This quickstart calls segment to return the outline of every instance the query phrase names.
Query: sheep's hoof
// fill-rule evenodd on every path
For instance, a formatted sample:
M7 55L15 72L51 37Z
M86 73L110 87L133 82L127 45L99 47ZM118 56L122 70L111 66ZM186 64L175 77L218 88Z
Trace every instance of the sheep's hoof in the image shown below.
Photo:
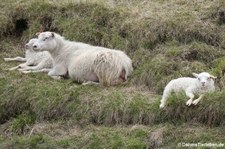
M99 83L97 82L89 81L85 81L87 82L83 82L82 85L99 85Z
M190 106L192 104L192 100L191 99L187 101L186 104L188 106Z
M52 78L56 80L61 80L63 78L60 76L49 76Z
M193 101L192 104L197 105L199 101L197 99Z

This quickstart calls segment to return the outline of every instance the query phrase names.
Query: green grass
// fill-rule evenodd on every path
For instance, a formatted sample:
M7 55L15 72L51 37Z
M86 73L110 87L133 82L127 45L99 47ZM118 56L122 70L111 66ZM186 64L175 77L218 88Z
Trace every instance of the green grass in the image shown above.
M179 143L218 143L224 143L224 127L217 128L219 127L209 129L203 125L195 124L196 123L191 124L189 123L176 126L170 124L158 125L153 126L155 127L139 125L127 126L126 127L119 125L113 127L95 126L91 125L87 127L81 129L75 126L64 127L67 123L61 124L49 124L44 126L29 137L28 135L21 137L14 136L4 143L0 143L0 147L17 148L78 148L146 148L163 147L165 146L173 148L177 148ZM157 143L158 140L152 140L152 136L154 132L162 133L163 142L158 144ZM44 133L44 135L41 134Z
M0 148L163 148L168 147L177 149L177 144L181 142L224 143L225 106L224 102L225 94L225 83L224 79L225 69L225 49L224 23L221 14L224 10L224 1L220 0L213 1L209 0L203 2L197 1L173 0L131 1L119 0L115 1L101 0L61 1L43 0L39 1L31 0L21 0L17 2L10 0L3 0L0 4L1 9L0 18ZM3 57L12 57L24 54L24 43L34 36L40 29L54 31L63 35L66 39L79 41L95 45L118 49L126 52L132 59L134 71L128 82L114 87L88 86L83 86L70 80L53 80L43 73L31 74L22 74L17 71L5 71L5 69L15 66L18 62L5 63ZM183 93L176 95L170 95L166 109L159 109L159 102L165 85L172 79L183 76L191 76L192 71L197 73L205 71L209 72L216 76L216 92L208 95L196 106L187 107L185 103L188 99ZM162 132L162 142L151 139L154 133Z

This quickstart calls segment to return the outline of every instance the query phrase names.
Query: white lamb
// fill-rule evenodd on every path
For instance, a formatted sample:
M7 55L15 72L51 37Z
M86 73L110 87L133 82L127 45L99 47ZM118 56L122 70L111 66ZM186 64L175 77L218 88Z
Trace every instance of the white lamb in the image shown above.
M53 60L49 52L45 51L41 52L37 52L33 50L33 45L37 40L37 38L32 38L34 39L30 39L28 43L26 43L25 47L26 51L25 54L25 58L21 57L9 58L4 58L5 61L19 61L26 62L18 65L18 66L10 68L9 70L13 70L18 69L18 70L24 72L22 73L37 72L49 72L53 65Z
M53 32L41 32L38 37L38 41L34 42L33 48L38 51L49 51L52 56L54 60L54 65L52 70L47 74L50 76L63 76L68 73L69 77L81 83L87 84L91 83L95 84L99 82L100 84L108 86L109 85L115 85L127 80L127 78L133 71L131 59L123 52L119 50L115 50L91 45L73 41L66 40L58 34Z
M166 102L166 101L171 93L172 92L173 92L177 93L181 91L185 91L186 96L187 96L190 98L186 103L187 106L190 106L192 104L196 105L203 97L205 93L214 91L215 90L214 81L215 77L206 72L199 73L201 74L191 73L197 78L183 77L172 80L167 84L164 90L163 95L161 101L160 108L162 108L165 106ZM193 101L195 93L201 95L197 99Z

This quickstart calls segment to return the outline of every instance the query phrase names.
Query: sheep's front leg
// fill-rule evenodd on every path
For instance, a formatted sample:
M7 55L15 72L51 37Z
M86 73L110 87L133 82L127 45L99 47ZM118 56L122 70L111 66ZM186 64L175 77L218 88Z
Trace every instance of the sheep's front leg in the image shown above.
M48 73L49 76L60 76L59 72L58 74L57 71L55 69L51 69Z
M204 95L200 95L199 98L193 101L192 104L197 105L199 101L203 98Z
M49 76L52 78L56 80L59 80L64 79L60 76Z
M20 57L17 57L13 58L4 58L4 61L19 61L23 62L26 61L26 58Z
M65 76L67 74L67 70L64 66L58 65L56 66L48 72L48 75L54 79L62 79L63 77L61 76Z
M83 82L82 85L99 85L99 82L87 81L85 82Z
M194 98L194 94L190 92L186 92L186 95L190 98L186 103L187 106L190 106L191 105Z

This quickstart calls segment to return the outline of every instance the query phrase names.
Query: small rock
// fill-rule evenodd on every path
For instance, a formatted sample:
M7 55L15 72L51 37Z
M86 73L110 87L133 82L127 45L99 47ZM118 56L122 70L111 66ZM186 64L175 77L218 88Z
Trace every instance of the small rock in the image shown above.
M160 129L157 129L151 133L150 137L150 141L151 147L158 147L162 144L163 140L163 128L158 128Z

